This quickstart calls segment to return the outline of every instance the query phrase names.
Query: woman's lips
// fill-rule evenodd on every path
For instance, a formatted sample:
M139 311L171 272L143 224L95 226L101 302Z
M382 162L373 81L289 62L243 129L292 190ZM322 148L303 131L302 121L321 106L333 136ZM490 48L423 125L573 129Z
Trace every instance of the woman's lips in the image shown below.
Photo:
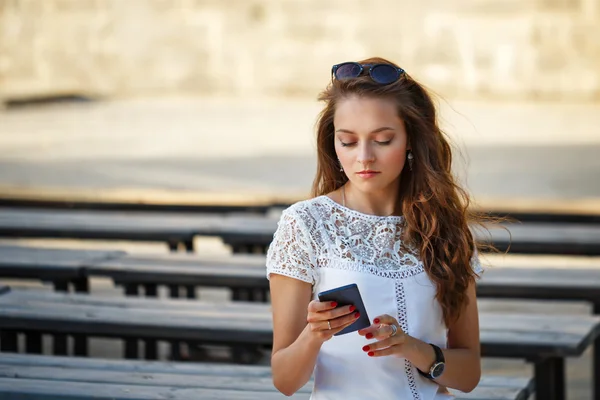
M365 179L372 178L378 175L381 172L375 171L362 171L357 173L358 176Z

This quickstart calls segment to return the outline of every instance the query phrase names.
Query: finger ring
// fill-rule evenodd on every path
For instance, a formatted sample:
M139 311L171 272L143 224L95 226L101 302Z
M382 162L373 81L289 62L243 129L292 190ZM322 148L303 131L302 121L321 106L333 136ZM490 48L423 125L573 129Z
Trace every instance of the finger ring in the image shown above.
M397 334L397 330L398 330L396 326L396 325L393 324L391 325L390 326L392 330L392 332L389 336L391 337L396 335Z
M331 330L332 328L330 324L330 322L328 319L327 323L328 325L328 329Z

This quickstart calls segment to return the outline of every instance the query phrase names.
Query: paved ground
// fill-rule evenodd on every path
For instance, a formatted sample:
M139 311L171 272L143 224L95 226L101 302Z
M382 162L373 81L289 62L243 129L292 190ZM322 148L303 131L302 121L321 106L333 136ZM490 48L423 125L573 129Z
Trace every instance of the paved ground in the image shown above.
M315 169L312 127L320 106L314 102L271 101L244 102L179 99L175 100L141 100L0 111L0 187L39 188L58 188L67 190L100 189L107 191L123 189L209 192L303 194L309 189ZM442 120L457 147L456 172L477 198L531 198L545 200L600 199L600 106L550 105L452 104L453 110L443 103Z

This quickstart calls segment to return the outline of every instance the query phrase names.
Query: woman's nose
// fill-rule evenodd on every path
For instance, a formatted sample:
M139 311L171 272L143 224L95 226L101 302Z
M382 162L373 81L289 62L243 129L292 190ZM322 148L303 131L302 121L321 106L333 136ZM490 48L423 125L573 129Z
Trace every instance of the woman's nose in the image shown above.
M365 144L360 147L359 153L357 161L366 167L374 161L374 153L372 149L368 144Z

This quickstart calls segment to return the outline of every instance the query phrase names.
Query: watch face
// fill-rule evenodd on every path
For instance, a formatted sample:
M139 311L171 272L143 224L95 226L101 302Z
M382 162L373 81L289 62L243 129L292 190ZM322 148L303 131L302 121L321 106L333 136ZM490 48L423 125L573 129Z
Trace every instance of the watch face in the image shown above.
M431 372L431 376L435 379L441 376L444 371L445 367L445 363L436 363L432 368Z

